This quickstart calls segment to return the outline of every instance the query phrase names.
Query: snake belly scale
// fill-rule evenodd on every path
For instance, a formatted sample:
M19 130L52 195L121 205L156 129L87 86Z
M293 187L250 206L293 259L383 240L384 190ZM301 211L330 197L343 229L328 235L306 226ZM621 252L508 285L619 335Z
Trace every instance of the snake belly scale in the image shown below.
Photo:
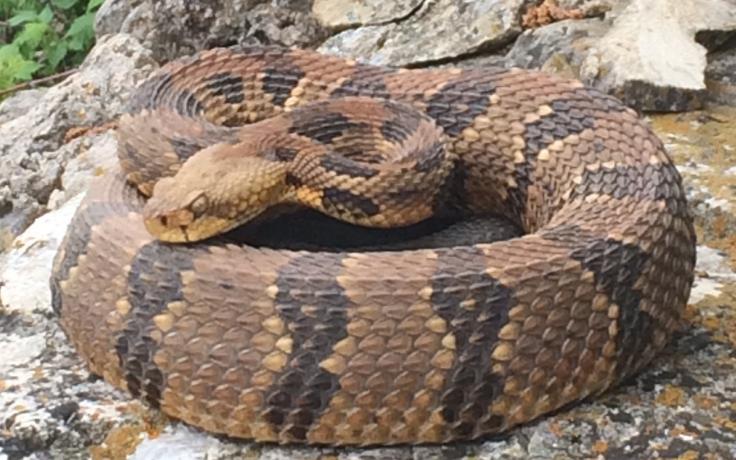
M92 371L171 416L211 432L268 442L349 445L443 442L472 439L499 432L606 389L639 370L665 345L677 328L693 282L696 240L681 181L661 142L632 111L613 98L576 82L534 71L511 69L399 69L376 67L308 51L255 47L211 50L166 65L140 87L119 127L120 167L95 180L78 211L55 260L51 282L54 309L66 334ZM442 248L369 252L288 251L239 245L220 237L185 245L161 243L143 225L144 198L159 176L172 176L189 157L212 145L235 145L244 137L242 125L282 117L313 104L348 97L373 98L377 106L391 101L413 107L443 130L444 148L457 159L451 187L472 214L499 213L519 224L526 234L507 241ZM345 200L370 215L367 198L344 191L330 194L317 191L314 200L339 205ZM339 128L325 136L318 130L299 134L329 145L347 140ZM324 173L350 176L361 171L335 170L323 162ZM401 140L407 136L385 128L383 135ZM327 118L351 118L335 109Z

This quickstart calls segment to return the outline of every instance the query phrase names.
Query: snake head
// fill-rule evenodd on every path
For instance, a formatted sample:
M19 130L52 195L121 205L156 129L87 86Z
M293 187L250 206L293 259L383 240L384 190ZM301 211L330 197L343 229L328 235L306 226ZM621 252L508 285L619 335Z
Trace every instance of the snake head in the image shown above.
M143 209L144 224L151 235L162 241L179 243L199 241L228 231L251 220L273 205L286 200L286 174L284 168L277 163L249 154L247 149L239 149L238 146L220 144L199 152L185 162L175 176L161 179L154 186L152 195Z

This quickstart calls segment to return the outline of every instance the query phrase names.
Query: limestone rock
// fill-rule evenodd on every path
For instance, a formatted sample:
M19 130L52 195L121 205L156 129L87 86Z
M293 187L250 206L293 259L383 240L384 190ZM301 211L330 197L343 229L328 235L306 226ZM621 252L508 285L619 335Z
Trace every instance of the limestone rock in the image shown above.
M539 28L526 30L518 37L513 46L506 56L506 60L509 65L517 67L541 69L553 73L557 73L570 78L578 78L589 84L594 82L590 75L586 75L586 70L582 66L589 52L608 29L607 25L602 19L596 18L579 20L566 20L553 23Z
M62 148L67 133L73 128L97 126L114 119L123 111L130 90L157 66L149 54L133 37L121 34L101 40L88 56L77 73L69 77L62 83L42 92L34 91L27 96L22 94L8 101L23 99L20 109L6 108L3 103L0 113L12 111L18 116L6 118L0 124L0 227L5 233L0 239L6 243L9 238L18 234L32 222L44 209L51 193L57 186L66 162L77 154L76 149Z
M312 47L326 37L326 31L310 13L310 1L304 0L291 1L283 0L202 0L198 1L180 0L107 0L96 17L96 36L121 32L133 35L152 51L158 61L163 62L204 49L220 46L255 43L274 44L285 46Z
M84 136L74 140L63 146L62 150L68 151L61 156L69 159L66 163L62 173L57 183L57 188L53 190L49 198L47 206L50 209L56 209L70 199L78 194L86 191L92 178L101 175L119 162L116 154L117 142L111 129L101 134L92 136Z
M434 62L453 58L480 50L500 46L512 39L520 32L519 18L523 0L482 0L471 2L457 2L453 0L427 0L414 14L399 22L347 30L330 38L318 48L322 52L356 58L361 61L379 65L403 65Z
M631 106L646 111L676 111L700 108L706 98L706 83L705 78L707 46L721 45L724 51L712 55L714 63L709 66L709 85L714 92L719 88L724 100L734 93L729 83L732 69L728 43L722 44L729 32L736 30L736 4L731 0L696 0L685 2L671 2L667 0L629 0L610 4L603 18L561 21L525 31L517 39L506 57L508 64L528 68L539 68L581 80L604 91L615 95Z
M718 103L726 104L736 106L736 38L734 38L719 49L709 55L705 75L705 80L708 90L710 99Z
M12 95L5 99L0 105L0 126L5 123L22 116L36 105L38 100L43 96L45 89L28 89Z
M255 6L248 14L246 18L247 28L237 37L237 42L241 44L254 44L258 43L279 45L289 47L313 48L327 37L328 33L310 13L302 8L307 2L294 2L290 3L285 1L284 5L262 4Z
M105 35L118 33L122 31L122 26L124 22L134 9L138 8L140 1L128 0L106 0L99 8L95 16L95 32L97 37L101 37Z
M702 106L706 88L704 78L707 49L695 40L696 33L706 30L736 31L736 8L732 0L696 0L685 2L673 2L666 0L634 0L615 18L611 29L598 43L596 51L591 51L586 60L593 67L597 67L596 85L601 88L619 97L628 104L644 110L669 111L692 109Z
M48 213L35 220L33 224L18 238L14 242L12 248L0 258L0 279L4 280L0 287L0 304L9 312L21 312L30 313L35 311L50 312L50 295L48 284L53 259L73 215L81 201L81 194L70 201L57 212Z
M322 24L333 29L342 29L357 25L372 25L399 20L411 14L416 8L422 4L422 0L395 1L373 0L351 0L347 1L337 0L315 0L312 7L313 14Z

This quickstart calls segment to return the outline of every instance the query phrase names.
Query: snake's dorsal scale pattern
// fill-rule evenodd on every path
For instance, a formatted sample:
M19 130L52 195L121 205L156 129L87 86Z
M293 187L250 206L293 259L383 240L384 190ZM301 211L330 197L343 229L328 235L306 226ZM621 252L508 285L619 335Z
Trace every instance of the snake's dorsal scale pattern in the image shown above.
M123 172L115 171L95 182L78 212L57 257L51 282L55 309L68 336L94 372L175 417L209 431L264 441L340 444L375 444L440 442L474 438L503 430L605 389L642 368L667 341L676 328L693 282L694 233L679 176L659 141L634 113L613 99L574 82L530 71L494 69L396 70L370 67L312 52L251 48L209 51L167 66L143 86L121 126L120 139ZM365 253L291 252L236 246L220 240L185 246L159 244L142 228L142 202L124 177L146 189L146 183L176 170L179 163L205 145L238 141L239 129L217 127L262 119L310 101L356 94L392 99L411 104L434 119L448 137L448 148L459 157L457 188L471 210L499 212L520 223L530 234L507 241L442 249Z

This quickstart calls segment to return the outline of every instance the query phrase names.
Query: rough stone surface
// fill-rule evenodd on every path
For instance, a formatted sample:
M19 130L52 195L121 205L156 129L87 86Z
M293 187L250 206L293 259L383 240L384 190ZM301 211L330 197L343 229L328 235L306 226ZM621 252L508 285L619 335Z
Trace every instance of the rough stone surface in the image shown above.
M141 1L131 0L105 0L96 13L94 26L96 35L99 37L110 34L122 32L124 21L130 16L132 11L140 6Z
M728 41L715 51L708 56L708 63L705 74L705 80L709 93L710 99L717 103L725 104L736 106L736 36Z
M42 284L41 280L50 276L53 258L63 236L63 229L67 227L81 200L81 194L57 212L47 213L36 220L21 236L15 240L13 245L7 253L0 256L0 304L8 312L14 313L18 312L29 313L33 312L50 313L50 293L48 288Z
M352 1L334 0L314 0L312 10L314 15L324 26L334 29L341 29L357 25L372 25L399 20L406 17L422 4L423 0L394 1L376 0L356 0Z
M0 104L0 125L16 118L22 116L36 105L39 98L42 98L45 91L45 89L29 89L10 96Z
M584 66L597 69L596 85L618 96L630 105L646 110L669 111L692 109L702 106L706 88L704 78L707 49L695 41L695 35L702 30L736 31L736 9L732 0L696 0L685 2L673 2L666 0L634 0L615 17L612 27L600 41L595 50L589 53Z
M518 37L513 46L506 56L506 64L517 67L540 69L550 72L557 73L570 78L577 78L589 84L594 84L597 72L596 68L592 75L590 70L582 67L588 55L608 29L609 23L599 18L591 18L579 20L563 20L543 27L527 30Z
M685 2L670 2L666 0L630 0L611 5L604 17L579 20L566 20L524 31L516 41L506 57L507 64L527 68L537 68L575 78L619 97L631 106L648 111L674 111L700 108L707 98L705 74L708 49L705 45L714 46L719 45L728 50L711 56L712 63L709 67L709 87L723 95L715 100L726 103L733 98L734 91L731 81L734 70L731 45L721 43L728 32L736 30L736 4L729 0L696 0Z
M116 150L117 144L112 129L100 134L80 137L66 144L60 149L65 151L62 156L68 159L55 189L51 193L47 205L48 209L56 209L70 198L86 190L92 177L99 175L109 168L117 164Z
M152 51L155 58L162 62L200 50L220 46L254 43L274 44L286 46L313 47L327 36L326 31L310 13L311 2L307 0L218 0L200 1L178 0L107 0L96 17L96 36L121 32L133 35Z
M405 65L440 61L475 52L482 49L501 46L512 39L521 31L519 20L523 0L481 0L473 2L457 2L453 0L426 0L418 10L407 19L386 25L368 26L342 32L330 38L318 48L326 53L353 57L365 62L382 65Z
M96 126L114 119L121 113L130 90L153 70L156 64L145 49L132 37L121 34L102 40L89 55L78 72L60 84L41 93L34 91L27 97L34 97L33 105L23 93L9 100L11 109L0 107L0 112L16 112L15 116L0 123L0 234L0 250L4 247L9 239L23 230L45 209L50 195L59 184L66 162L80 153L76 148L63 147L67 133L73 129Z

